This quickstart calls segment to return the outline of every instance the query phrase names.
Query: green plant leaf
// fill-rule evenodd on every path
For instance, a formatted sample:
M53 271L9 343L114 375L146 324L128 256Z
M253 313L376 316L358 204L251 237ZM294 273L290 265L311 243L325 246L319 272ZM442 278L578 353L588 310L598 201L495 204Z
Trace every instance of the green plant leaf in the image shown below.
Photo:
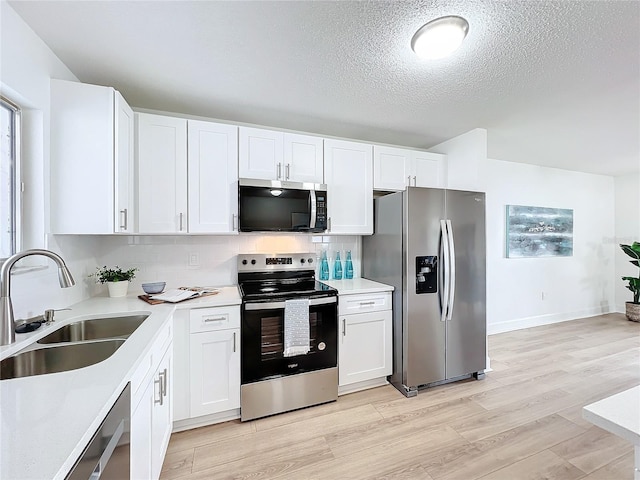
M640 260L640 243L636 242L634 242L634 244L630 246L630 245L621 244L620 246L625 253L632 258L636 260Z

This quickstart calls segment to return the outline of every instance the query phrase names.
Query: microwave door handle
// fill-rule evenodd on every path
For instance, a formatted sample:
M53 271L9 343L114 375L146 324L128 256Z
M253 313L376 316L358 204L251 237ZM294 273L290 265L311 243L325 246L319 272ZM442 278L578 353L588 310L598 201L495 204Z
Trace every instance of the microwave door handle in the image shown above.
M310 229L314 229L316 225L317 210L317 206L316 195L315 190L310 190L310 197L309 195L310 203L310 218L309 227Z

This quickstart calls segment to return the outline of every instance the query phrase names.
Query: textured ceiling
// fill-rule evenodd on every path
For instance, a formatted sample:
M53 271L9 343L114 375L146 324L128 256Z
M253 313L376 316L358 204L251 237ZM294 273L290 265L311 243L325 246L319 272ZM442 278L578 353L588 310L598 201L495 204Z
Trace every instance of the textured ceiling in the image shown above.
M81 81L115 86L134 107L154 109L386 143L425 148L477 127L488 129L489 158L613 175L640 172L640 1L604 1L464 0L422 1L49 1L8 1L11 5ZM409 47L412 35L423 24L435 17L453 14L464 16L471 26L465 44L450 58L430 62L418 59Z

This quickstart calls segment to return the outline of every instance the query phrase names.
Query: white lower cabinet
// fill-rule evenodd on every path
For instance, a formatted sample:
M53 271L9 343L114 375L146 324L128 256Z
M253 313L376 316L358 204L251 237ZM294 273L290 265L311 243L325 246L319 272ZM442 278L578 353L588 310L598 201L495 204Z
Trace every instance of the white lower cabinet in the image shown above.
M192 417L217 413L240 407L240 329L223 330L190 334L190 409Z
M384 379L392 373L392 324L391 293L385 293L365 295L341 295L339 299L339 346L338 350L339 360L339 386L343 387L377 379Z
M132 379L132 392L131 439L131 480L155 480L159 478L172 430L173 416L172 398L173 384L172 374L173 370L173 353L171 337L171 327L162 332L159 339L144 360Z

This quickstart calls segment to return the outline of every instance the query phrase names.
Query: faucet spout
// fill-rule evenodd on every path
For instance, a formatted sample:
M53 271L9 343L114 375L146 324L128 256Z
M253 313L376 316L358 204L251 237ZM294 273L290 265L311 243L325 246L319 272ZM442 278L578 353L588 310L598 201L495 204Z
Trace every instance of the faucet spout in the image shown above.
M27 256L36 255L47 257L54 261L58 267L58 275L60 286L66 288L73 286L75 282L64 261L59 255L51 251L43 249L29 249L15 254L7 259L3 264L0 270L0 345L8 345L15 342L14 320L14 316L10 293L11 271L15 263Z

